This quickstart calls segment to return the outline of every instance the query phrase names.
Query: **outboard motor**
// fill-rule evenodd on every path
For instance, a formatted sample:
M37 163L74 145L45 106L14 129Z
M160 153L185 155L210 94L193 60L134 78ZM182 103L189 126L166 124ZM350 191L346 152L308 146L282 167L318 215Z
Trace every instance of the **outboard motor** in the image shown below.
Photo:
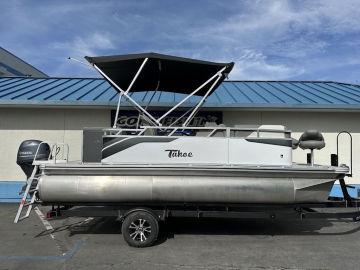
M34 168L32 164L34 160L36 152L38 151L37 155L36 160L46 160L49 158L50 152L50 146L46 143L42 143L42 141L38 140L25 140L27 141L23 141L19 147L17 155L17 163L21 168L24 172L28 179L30 177Z

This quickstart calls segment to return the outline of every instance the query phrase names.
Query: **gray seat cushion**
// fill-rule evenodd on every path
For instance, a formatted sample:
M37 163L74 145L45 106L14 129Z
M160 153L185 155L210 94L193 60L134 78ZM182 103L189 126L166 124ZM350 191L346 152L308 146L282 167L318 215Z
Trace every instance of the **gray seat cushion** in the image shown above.
M319 150L325 147L325 142L323 136L319 131L313 130L307 130L309 131L305 131L301 136L299 140L299 147L302 149L311 149L311 150L315 149L319 149Z

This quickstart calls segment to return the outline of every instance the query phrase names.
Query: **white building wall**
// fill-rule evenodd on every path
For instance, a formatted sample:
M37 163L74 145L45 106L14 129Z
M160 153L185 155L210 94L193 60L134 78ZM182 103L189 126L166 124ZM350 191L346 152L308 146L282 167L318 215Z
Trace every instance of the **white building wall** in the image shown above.
M292 137L298 139L305 130L313 129L318 130L323 134L326 145L322 150L315 150L315 162L321 164L330 165L330 154L336 153L336 136L341 131L346 130L352 133L353 139L353 160L354 170L353 178L348 179L349 183L355 183L360 184L360 113L350 112L290 112L286 111L280 112L264 111L266 112L225 111L223 116L224 120L224 124L228 125L245 124L259 124L284 125L293 132ZM350 152L348 139L344 134L339 140L340 156L339 163L350 164L349 159ZM306 151L299 148L293 152L293 161L306 163Z
M0 108L0 180L24 180L24 174L16 163L16 156L19 145L23 140L36 139L69 143L70 149L70 160L80 160L82 148L82 128L87 127L110 127L110 110L80 109L41 109L33 108L29 109L7 108ZM308 129L316 129L322 132L325 138L326 146L322 151L315 151L315 162L322 164L330 164L330 153L336 153L336 134L343 130L349 130L353 135L353 156L354 172L353 183L360 183L360 113L350 112L270 112L224 111L223 116L224 123L229 126L243 124L259 124L284 125L293 132L293 137L298 139L303 132ZM349 149L346 138L344 136L340 142L341 153L340 162L349 164L348 154ZM296 149L293 156L295 162L306 162L306 150Z
M23 140L32 139L37 139L47 141L68 143L70 148L69 160L80 160L82 151L82 129L85 127L110 127L110 110L80 109L37 109L0 108L0 180L23 180L25 176L20 168L16 163L16 158L18 147Z

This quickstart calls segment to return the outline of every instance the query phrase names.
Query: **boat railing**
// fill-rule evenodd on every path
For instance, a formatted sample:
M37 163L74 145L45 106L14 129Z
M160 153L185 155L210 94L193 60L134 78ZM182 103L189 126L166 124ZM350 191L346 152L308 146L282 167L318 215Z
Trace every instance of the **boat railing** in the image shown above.
M117 136L162 136L172 136L176 137L183 136L215 137L241 137L267 137L261 135L270 133L279 135L283 138L291 138L291 130L269 128L255 127L227 127L221 126L197 127L167 126L158 127L154 126L142 126L136 129L132 128L113 128L103 129L104 133L104 136L116 137Z
M58 143L43 141L38 146L34 157L33 164L33 165L37 165L47 163L55 163L53 164L60 163L67 163L69 159L69 145L65 143L61 143L57 142ZM48 144L50 148L50 153L47 159L48 160L40 160L38 159L39 151L41 147L43 144Z

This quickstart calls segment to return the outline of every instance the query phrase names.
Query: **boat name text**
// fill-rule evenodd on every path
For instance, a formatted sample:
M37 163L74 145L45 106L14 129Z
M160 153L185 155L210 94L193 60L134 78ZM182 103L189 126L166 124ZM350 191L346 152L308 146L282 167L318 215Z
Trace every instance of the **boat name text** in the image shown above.
M180 150L174 149L168 149L170 150L165 150L165 152L168 152L168 157L171 158L188 157L193 157L193 153L191 152L181 152Z

